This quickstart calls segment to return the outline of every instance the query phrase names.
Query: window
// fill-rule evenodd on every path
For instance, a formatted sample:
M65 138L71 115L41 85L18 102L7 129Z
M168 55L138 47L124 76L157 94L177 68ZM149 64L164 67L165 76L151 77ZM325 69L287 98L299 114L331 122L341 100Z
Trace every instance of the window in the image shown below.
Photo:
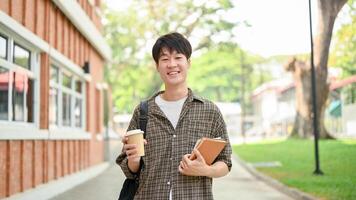
M69 72L62 68L52 65L50 72L51 76L50 85L50 107L49 111L50 119L50 124L64 127L83 128L83 107L84 105L83 82L79 77Z
M34 93L36 85L35 84L37 78L35 73L32 71L38 63L35 62L31 62L31 58L36 56L35 52L32 51L19 44L19 41L14 40L14 38L7 36L3 36L3 33L0 33L0 105L0 120L19 122L34 122L34 100L35 96Z
M52 124L58 125L58 101L59 95L58 90L57 88L52 86L54 84L58 85L59 79L59 71L57 67L53 66L51 66L50 73L50 85L51 85L49 93L49 123Z
M27 69L30 69L30 51L15 43L14 46L13 62L18 65L23 67Z
M8 115L9 91L9 70L0 66L0 120L8 120Z
M71 81L71 76L66 74L63 74L63 81L62 82L63 86L64 86L70 89L71 87L71 83L72 79Z
M82 86L82 82L78 80L75 80L75 104L74 111L75 127L82 127L83 109L83 103Z
M0 58L5 59L6 61L7 57L7 38L1 35L0 36Z
M62 125L65 126L71 126L71 118L72 120L71 111L71 97L72 81L72 77L67 73L62 73L62 86L70 90L62 90Z
M62 118L63 126L71 126L71 95L66 93L63 93L62 96Z

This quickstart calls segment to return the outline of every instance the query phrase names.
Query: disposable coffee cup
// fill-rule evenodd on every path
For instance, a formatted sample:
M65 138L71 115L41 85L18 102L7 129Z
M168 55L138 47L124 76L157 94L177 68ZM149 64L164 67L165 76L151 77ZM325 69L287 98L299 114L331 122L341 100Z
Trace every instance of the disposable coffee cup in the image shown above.
M126 137L128 137L128 139L127 143L130 144L137 144L138 151L138 155L140 156L144 156L145 155L144 150L144 144L143 131L139 129L135 129L135 130L128 131L126 134Z

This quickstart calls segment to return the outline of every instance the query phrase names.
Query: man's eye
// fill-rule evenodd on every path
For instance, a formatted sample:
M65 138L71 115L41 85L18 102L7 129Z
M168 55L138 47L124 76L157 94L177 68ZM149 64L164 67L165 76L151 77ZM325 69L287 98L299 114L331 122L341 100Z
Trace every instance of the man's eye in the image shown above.
M183 57L180 56L178 57L175 58L177 59L181 59Z

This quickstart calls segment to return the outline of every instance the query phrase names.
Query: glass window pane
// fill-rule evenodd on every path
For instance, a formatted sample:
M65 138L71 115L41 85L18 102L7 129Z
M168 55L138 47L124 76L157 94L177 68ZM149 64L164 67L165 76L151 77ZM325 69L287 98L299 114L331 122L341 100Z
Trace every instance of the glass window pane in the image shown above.
M50 75L50 79L54 82L58 83L59 77L58 79L59 71L58 73L58 68L54 66L51 66Z
M0 58L7 59L7 39L4 37L0 35Z
M13 108L13 120L16 121L25 121L24 114L24 101L25 89L27 89L27 83L28 79L26 75L16 72L17 73L12 73L14 74L13 91L12 104Z
M65 126L71 126L71 95L63 92L62 97L62 125Z
M75 88L76 92L81 93L82 93L82 82L78 80L76 80L75 84Z
M54 88L50 88L49 95L50 95L49 104L49 123L57 125L58 123L58 90Z
M71 83L72 77L64 73L63 74L62 81L62 85L68 88L71 88Z
M77 98L76 97L75 104L74 112L75 120L75 127L82 127L82 100Z
M26 101L27 115L27 120L24 121L30 122L34 122L34 80L30 79L27 79L27 84L25 88Z
M8 108L8 104L9 86L9 72L7 69L0 67L0 120L8 120L8 112L9 112Z
M13 59L14 63L28 69L30 69L30 51L22 47L15 43L14 48L14 54Z

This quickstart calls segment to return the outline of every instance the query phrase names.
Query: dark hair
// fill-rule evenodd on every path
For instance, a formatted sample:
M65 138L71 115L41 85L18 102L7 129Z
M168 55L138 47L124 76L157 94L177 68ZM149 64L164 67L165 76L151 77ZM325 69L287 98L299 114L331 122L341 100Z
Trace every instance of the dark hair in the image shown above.
M152 49L152 56L156 63L158 63L159 58L163 48L167 48L171 54L174 50L178 53L184 54L188 60L190 57L192 52L192 48L190 43L182 34L175 32L174 32L162 36L158 38Z

